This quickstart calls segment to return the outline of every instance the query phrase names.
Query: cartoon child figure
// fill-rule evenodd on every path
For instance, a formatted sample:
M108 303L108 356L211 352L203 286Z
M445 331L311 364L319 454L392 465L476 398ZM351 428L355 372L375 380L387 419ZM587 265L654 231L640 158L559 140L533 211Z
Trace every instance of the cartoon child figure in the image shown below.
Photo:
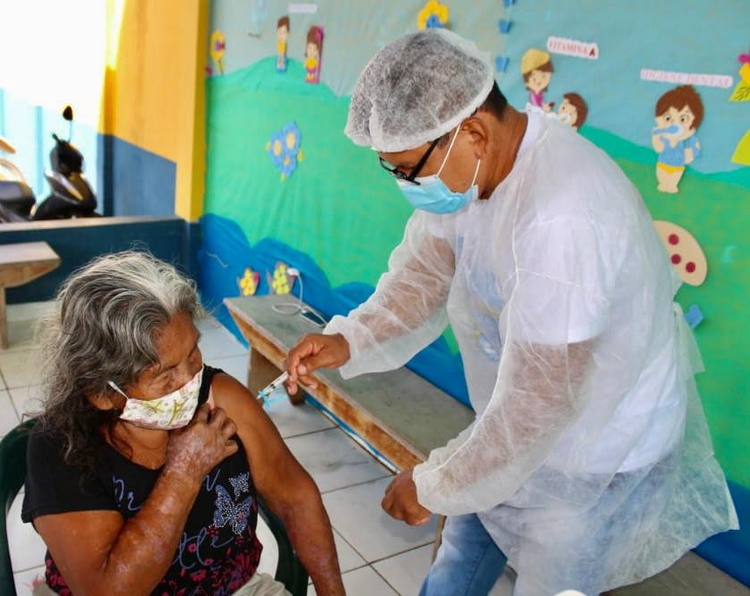
M563 94L563 100L558 110L558 116L560 120L577 130L583 125L587 117L588 111L588 107L582 96L573 92Z
M667 193L678 193L678 184L682 177L686 166L700 156L701 146L695 134L703 119L704 109L701 98L691 85L683 85L675 88L662 95L657 102L655 110L655 127L651 132L652 145L658 154L656 173L659 191Z
M531 48L524 53L521 62L521 71L526 87L529 91L529 99L526 108L535 111L540 110L546 112L550 112L555 103L544 103L544 94L547 90L554 70L549 53L543 50L535 48Z
M320 80L321 55L322 53L323 35L323 28L316 26L311 26L308 32L306 45L304 66L306 71L305 82L318 84Z
M278 19L276 32L277 52L277 59L276 66L278 72L286 72L288 63L287 54L287 44L290 27L289 17L285 15Z

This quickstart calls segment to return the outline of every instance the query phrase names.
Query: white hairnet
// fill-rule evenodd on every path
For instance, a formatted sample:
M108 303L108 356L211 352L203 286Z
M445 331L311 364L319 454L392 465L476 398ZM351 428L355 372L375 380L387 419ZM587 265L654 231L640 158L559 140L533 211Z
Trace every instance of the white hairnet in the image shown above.
M479 51L474 43L444 29L430 29L401 37L380 50L370 61L360 76L352 94L345 134L356 144L370 147L383 152L395 152L412 149L442 136L475 111L486 99L495 82L488 54Z

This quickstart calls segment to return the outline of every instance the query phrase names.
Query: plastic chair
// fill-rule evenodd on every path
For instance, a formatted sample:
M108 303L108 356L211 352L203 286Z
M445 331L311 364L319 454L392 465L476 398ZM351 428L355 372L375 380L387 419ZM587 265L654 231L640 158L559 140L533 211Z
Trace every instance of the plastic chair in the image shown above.
M31 418L9 432L0 442L0 503L4 508L3 515L0 516L0 594L11 596L15 596L16 592L10 553L6 520L8 512L14 500L24 483L26 468L26 448L29 434L34 422Z
M30 432L35 421L31 419L22 423L7 434L0 442L0 502L4 507L4 512L0 519L0 594L7 596L15 596L16 592L8 539L6 518L13 502L24 483L26 468L26 449ZM281 520L258 499L259 512L275 538L279 554L275 579L284 584L287 590L294 596L304 596L307 592L308 575L295 553Z
M308 585L308 575L295 553L285 529L283 522L258 498L259 513L276 539L278 551L278 560L275 579L283 584L293 596L306 596Z

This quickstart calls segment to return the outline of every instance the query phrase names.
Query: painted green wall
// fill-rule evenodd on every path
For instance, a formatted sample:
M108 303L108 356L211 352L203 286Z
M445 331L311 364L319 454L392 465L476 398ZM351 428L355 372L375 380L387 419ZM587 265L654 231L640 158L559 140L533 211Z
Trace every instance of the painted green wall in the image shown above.
M702 354L706 370L697 379L717 455L729 477L744 486L750 486L750 442L745 423L750 417L750 337L747 332L750 327L750 312L746 305L750 274L750 168L712 175L703 175L687 171L680 185L680 192L673 195L658 192L655 187L655 161L653 152L620 139L603 131L584 129L582 133L614 157L630 179L639 189L654 219L671 221L690 231L702 247L708 262L708 276L704 284L698 287L683 285L678 293L678 300L686 312L691 304L698 304L705 318L694 332Z
M299 62L291 61L286 76L276 74L274 59L265 59L247 69L222 77L212 77L207 82L209 108L208 127L209 167L207 177L206 211L235 220L245 232L251 244L266 236L277 238L310 255L326 273L332 286L351 281L362 281L374 285L386 266L389 253L400 240L410 210L388 175L379 167L375 152L354 146L343 134L349 98L337 98L323 85L311 85L304 82L304 70ZM266 151L266 144L273 133L294 119L301 132L301 146L304 156L296 171L284 181Z
M386 266L389 253L399 241L410 210L387 173L382 171L372 150L355 147L343 135L349 98L336 97L327 87L305 84L302 65L292 59L286 75L277 74L273 57L227 75L208 79L208 165L206 211L235 220L245 232L251 245L266 236L277 238L310 255L323 268L333 286L354 280L374 284ZM676 196L656 192L653 151L596 128L584 127L582 133L614 157L641 192L654 218L672 221L690 231L700 241L709 263L709 277L702 287L683 287L677 297L685 310L696 303L706 318L695 331L707 369L698 379L717 454L729 478L750 487L750 441L743 422L750 417L747 358L750 353L750 322L744 301L750 282L750 177L748 168L711 175L687 171ZM296 171L283 182L265 147L271 135L293 119L299 126L304 157Z

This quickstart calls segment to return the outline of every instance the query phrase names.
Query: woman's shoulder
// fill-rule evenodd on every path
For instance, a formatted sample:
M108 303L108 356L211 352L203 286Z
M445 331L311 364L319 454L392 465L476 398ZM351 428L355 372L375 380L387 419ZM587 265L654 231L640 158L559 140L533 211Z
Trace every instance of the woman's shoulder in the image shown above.
M37 422L30 434L27 449L27 470L25 482L25 493L22 514L23 521L29 521L41 515L74 511L101 509L115 509L111 495L102 479L107 466L98 466L95 474L87 473L83 467L66 461L65 454L69 447L63 433L47 425Z
M218 375L225 374L222 369L213 367L204 363L203 373L199 395L199 405L201 405L209 399L211 388L214 378Z
M37 420L31 429L28 440L27 453L27 457L31 464L32 459L38 459L42 461L58 461L63 459L62 455L65 451L66 443L65 438L63 433L41 420Z
M264 425L270 422L258 400L253 396L246 386L229 374L220 371L213 377L211 385L212 405L222 408L238 427L238 433L241 438L246 439L251 435L263 434Z
M220 369L211 369L211 374L209 382L207 384L210 390L214 405L218 405L226 409L236 403L243 402L248 399L250 395L246 387L240 383L237 379ZM201 393L205 389L202 386Z
M111 457L105 441L101 441L101 450L95 466L87 466L85 461L68 456L76 454L76 448L64 431L39 420L32 429L29 436L26 454L27 464L27 476L35 476L42 475L60 478L66 475L78 477L87 475L92 476L91 468L95 468L94 475L99 475L112 466L107 464Z

